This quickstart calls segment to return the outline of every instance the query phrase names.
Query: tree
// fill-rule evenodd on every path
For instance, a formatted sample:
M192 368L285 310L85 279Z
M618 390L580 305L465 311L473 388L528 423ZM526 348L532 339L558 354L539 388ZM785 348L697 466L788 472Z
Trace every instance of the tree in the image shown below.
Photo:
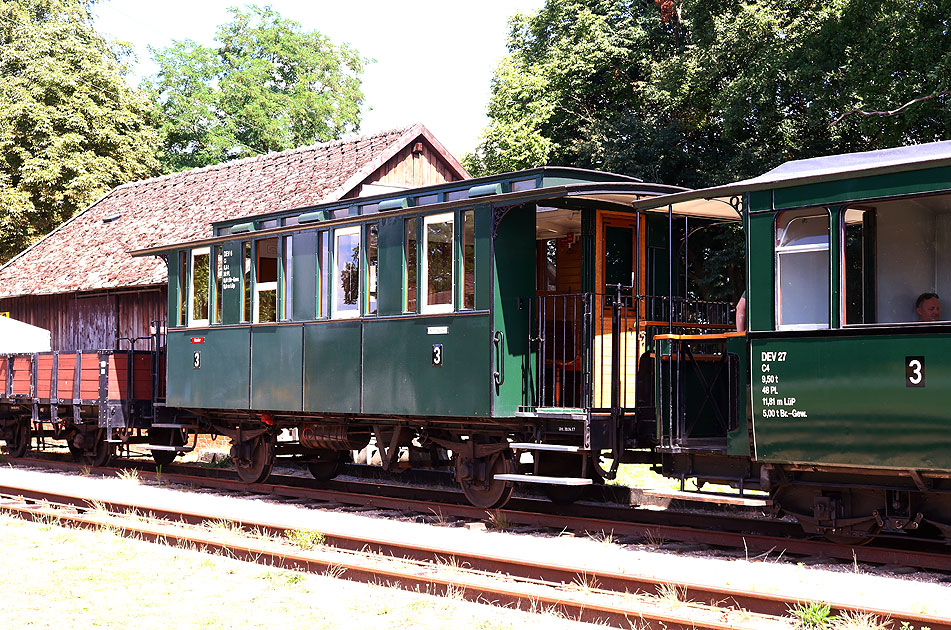
M820 3L797 0L655 0L549 0L537 14L512 18L508 55L496 72L489 109L490 124L476 153L465 162L475 174L527 166L539 161L602 168L672 184L704 186L756 175L788 160L846 151L858 151L947 138L951 132L951 46L947 0L908 3L895 0L836 0ZM844 116L854 109L890 110L925 96L892 116Z
M125 48L106 41L92 26L91 2L83 0L0 0L0 193L0 262L3 262L120 183L156 174L157 135L150 125L150 104L143 94L128 87L123 79Z
M348 45L336 45L316 31L304 32L298 22L283 18L270 7L250 6L246 12L232 7L232 21L219 27L215 47L206 47L191 41L176 42L168 48L151 51L160 71L144 83L161 109L162 161L165 168L172 171L338 138L346 132L358 129L363 98L360 76L367 61Z
M948 0L831 0L827 2L796 0L550 0L535 15L515 15L510 22L509 54L496 69L488 111L490 122L476 151L463 160L471 174L483 175L546 163L602 169L669 184L699 188L758 175L786 161L836 153L867 150L951 138L951 44ZM699 244L697 265L710 298L736 294L736 287L715 279L741 267L740 231L734 227L701 231L692 242ZM892 116L849 115L854 110L897 111Z

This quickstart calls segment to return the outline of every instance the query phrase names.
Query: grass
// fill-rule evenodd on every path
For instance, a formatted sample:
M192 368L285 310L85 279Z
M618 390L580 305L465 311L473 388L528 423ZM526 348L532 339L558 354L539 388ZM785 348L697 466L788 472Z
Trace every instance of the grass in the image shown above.
M458 630L460 625L495 630L521 629L530 624L561 629L583 627L556 616L533 616L528 613L461 601L462 592L457 587L448 599L286 570L279 567L250 564L223 557L117 537L107 530L89 531L28 522L0 515L0 544L5 549L4 562L0 564L0 590L17 595L5 599L2 616L5 628L54 627L125 629L131 626L146 630L160 629L207 630L223 628L271 629L276 627L350 630L354 627L394 630L417 627L432 630ZM339 575L339 571L328 570L330 576Z
M799 603L794 606L789 608L789 612L796 621L797 627L807 630L819 630L830 627L838 618L831 614L831 608L829 604L822 602L808 602L806 603Z
M303 550L311 550L324 545L326 541L326 536L322 533L314 530L300 529L294 529L285 533L285 536L289 542Z

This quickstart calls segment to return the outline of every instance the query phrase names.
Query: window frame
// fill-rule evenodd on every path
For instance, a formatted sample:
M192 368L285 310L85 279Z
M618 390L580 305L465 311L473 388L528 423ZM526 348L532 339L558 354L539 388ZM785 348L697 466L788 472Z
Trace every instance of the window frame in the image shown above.
M421 247L421 271L418 280L419 291L418 296L418 306L420 314L431 314L450 313L454 311L457 281L456 274L456 239L455 235L456 219L454 212L423 215ZM429 288L430 284L429 263L429 237L428 226L435 223L450 223L452 227L450 231L452 241L450 248L453 259L450 265L451 275L450 300L448 304L429 304Z
M363 250L362 238L362 225L353 225L333 229L330 240L332 245L332 262L333 274L332 278L333 282L330 307L332 319L355 319L361 317L361 296L363 292L360 280L361 270L357 270L358 283L356 309L338 310L338 298L342 289L340 278L340 262L338 254L338 238L344 236L357 236L359 247ZM361 250L357 258L359 266L364 254Z
M832 213L829 207L820 206L818 207L784 210L775 213L773 237L774 289L775 331L827 330L832 328L831 304L832 294L832 254L833 238ZM827 292L825 304L825 321L816 323L794 324L783 324L782 277L780 259L782 255L789 254L815 253L825 251ZM799 219L826 217L826 244L780 245L780 220L786 213L802 213L792 218L783 231L784 237L793 221Z
M278 237L255 239L252 254L252 319L251 324L273 324L280 321L280 299L279 295L280 275L280 241ZM261 243L269 240L275 240L278 248L276 262L276 280L269 282L258 282L258 272L260 261L260 247ZM275 312L273 321L260 321L260 293L272 290L275 294Z
M209 246L189 249L188 261L187 300L188 304L187 311L187 327L209 327L211 312L212 307L210 293L212 267L211 266L211 248ZM208 275L206 291L207 310L205 318L201 319L194 318L195 297L196 293L195 288L195 257L204 255L208 257Z

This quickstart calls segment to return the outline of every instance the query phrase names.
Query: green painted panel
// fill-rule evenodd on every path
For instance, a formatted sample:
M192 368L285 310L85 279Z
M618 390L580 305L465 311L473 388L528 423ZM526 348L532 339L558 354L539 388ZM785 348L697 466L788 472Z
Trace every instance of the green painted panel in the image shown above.
M240 323L242 318L243 298L241 281L243 260L240 241L234 241L221 244L222 252L222 324L233 324Z
M380 315L397 315L403 312L403 255L404 217L382 219L379 224L378 257L378 309Z
M761 190L759 191L753 191L748 194L747 206L750 212L765 211L772 211L772 190Z
M531 372L532 356L529 344L528 311L525 300L535 298L535 216L532 208L516 208L509 212L500 224L494 246L494 277L495 287L493 316L494 330L503 332L502 351L504 366L504 381L500 387L495 388L494 417L512 417L520 405L529 404L528 394L531 390ZM492 370L495 370L495 352L493 348Z
M360 412L361 370L361 323L357 321L330 321L304 325L304 410L318 412L355 413Z
M301 409L302 399L303 327L299 325L286 326L254 326L251 335L251 398L252 408L258 410L297 411Z
M795 462L951 471L951 434L948 430L948 401L951 396L951 335L920 333L868 336L820 335L778 339L752 339L752 403L756 457L765 462ZM918 379L908 364L913 359L922 362L920 387L910 387L909 378Z
M785 188L779 188L774 191L775 205L777 209L825 204L935 191L947 190L951 184L951 167L941 167L928 169L891 173L866 177L856 177L842 180Z
M389 413L411 415L465 416L488 416L490 412L490 397L492 378L490 363L491 341L490 318L488 314L423 317L388 320L366 321L364 325L363 387L364 413ZM442 366L433 365L434 347L437 343L440 347Z
M747 215L747 273L748 290L747 303L749 312L748 329L755 331L767 331L773 329L775 304L774 295L774 242L774 213L756 215Z
M475 305L476 310L489 310L491 305L492 268L491 263L491 244L492 212L489 206L479 206L474 209L475 231L474 235L475 241L475 288L476 292Z
M727 339L727 352L738 357L738 374L737 427L734 431L729 432L727 436L728 455L749 457L751 453L749 427L750 380L747 373L749 352L746 337L736 337Z
M317 235L315 231L306 231L293 233L292 250L293 261L292 268L292 319L296 321L304 321L316 319L317 265L316 253L317 247Z
M180 311L179 307L180 301L179 290L179 257L185 254L182 252L173 252L168 255L168 298L167 323L168 327L174 327L180 325L178 321Z
M250 345L250 331L248 327L169 331L167 339L167 405L174 407L233 409L249 409ZM196 351L200 353L199 369L194 367ZM204 338L204 343L192 343L192 338Z

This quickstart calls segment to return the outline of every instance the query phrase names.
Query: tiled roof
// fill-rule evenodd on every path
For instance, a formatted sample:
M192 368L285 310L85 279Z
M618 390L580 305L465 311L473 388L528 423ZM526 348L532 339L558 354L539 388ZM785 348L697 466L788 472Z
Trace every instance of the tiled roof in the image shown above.
M379 167L382 160L427 130L418 125L356 138L278 152L121 185L0 268L0 297L60 293L159 284L167 282L166 265L155 257L131 258L128 251L209 236L212 222L338 200Z

